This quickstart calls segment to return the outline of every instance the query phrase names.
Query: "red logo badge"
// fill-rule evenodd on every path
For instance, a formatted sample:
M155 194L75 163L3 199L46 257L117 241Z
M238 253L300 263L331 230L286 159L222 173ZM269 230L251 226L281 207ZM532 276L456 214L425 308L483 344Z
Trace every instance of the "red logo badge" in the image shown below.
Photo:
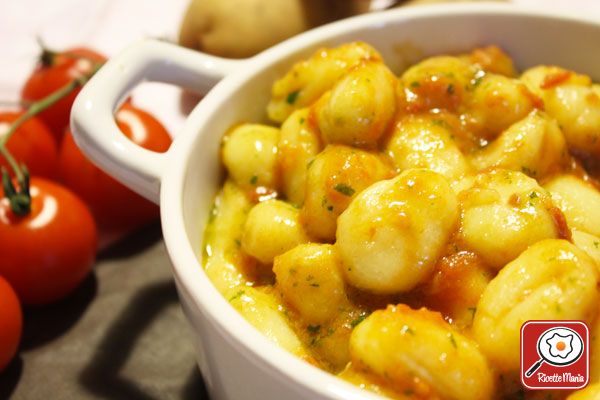
M589 331L587 325L580 321L527 321L521 328L521 380L524 386L530 389L580 389L585 387L589 380Z

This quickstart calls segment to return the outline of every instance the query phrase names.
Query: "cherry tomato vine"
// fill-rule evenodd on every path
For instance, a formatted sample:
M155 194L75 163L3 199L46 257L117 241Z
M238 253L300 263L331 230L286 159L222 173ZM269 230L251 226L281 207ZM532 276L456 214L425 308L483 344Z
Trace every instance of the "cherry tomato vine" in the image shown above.
M27 215L31 210L30 178L26 165L18 163L7 148L7 143L11 137L25 122L53 105L87 83L92 76L98 71L102 64L95 62L84 56L77 56L73 55L72 57L86 59L92 61L93 68L90 72L74 79L56 91L38 101L32 102L24 113L15 120L0 139L0 155L4 157L9 165L14 174L17 183L16 187L14 184L10 174L5 168L2 168L2 184L5 196L9 199L12 212L17 215L22 216ZM44 48L43 49L41 60L42 65L51 65L58 53Z

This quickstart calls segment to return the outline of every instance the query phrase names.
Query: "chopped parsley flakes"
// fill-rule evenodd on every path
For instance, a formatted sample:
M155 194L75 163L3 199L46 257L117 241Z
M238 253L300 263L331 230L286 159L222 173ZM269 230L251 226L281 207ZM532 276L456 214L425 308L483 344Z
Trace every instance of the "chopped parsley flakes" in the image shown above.
M287 96L286 101L288 104L293 105L296 101L298 97L299 93L298 89L297 91L290 92Z
M339 183L334 186L334 190L346 196L351 197L355 192L355 190L350 186L346 184L342 183Z

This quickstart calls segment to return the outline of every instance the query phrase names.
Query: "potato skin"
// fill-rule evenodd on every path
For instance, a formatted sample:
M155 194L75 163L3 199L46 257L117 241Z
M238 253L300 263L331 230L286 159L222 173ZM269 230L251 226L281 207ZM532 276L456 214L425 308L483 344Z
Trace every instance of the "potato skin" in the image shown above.
M290 203L300 206L304 203L307 169L308 165L321 150L321 142L317 128L311 118L309 118L309 109L305 108L296 111L289 116L282 125L278 146L278 164L281 177L281 189Z
M244 232L241 241L242 249L247 253L266 265L272 264L275 257L282 254L298 245L310 241L299 220L299 210L288 204L279 200L268 200L255 205L249 212L245 223Z
M189 5L180 28L179 39L179 44L185 47L228 58L243 58L252 56L265 49L283 40L313 27L331 21L333 14L330 5L319 0L269 0L268 5L262 0L192 0Z
M482 258L492 268L498 270L514 259L530 245L546 238L570 237L561 212L553 203L546 191L538 185L536 181L519 172L500 169L494 169L477 174L471 187L458 195L461 200L461 223L459 241Z
M396 79L383 62L371 61L363 61L352 69L334 85L332 89L323 95L314 107L316 120L324 142L342 144L356 147L375 148L391 121L396 109L395 89Z
M279 130L269 126L258 124L242 124L231 130L223 139L222 152L222 159L232 179L242 188L249 190L262 186L276 190L278 186L277 155L277 145L279 138Z
M335 238L335 234L338 216L344 211L352 199L365 188L377 181L391 177L393 173L390 167L384 163L378 155L361 150L341 145L330 145L309 164L306 181L306 196L304 204L301 210L301 220L310 236L321 241L332 242Z
M483 352L497 369L508 372L519 370L519 346L520 328L524 322L532 319L543 320L582 320L591 323L597 311L598 297L598 273L594 262L588 255L566 240L549 239L533 244L517 258L502 269L486 288L478 305L473 326L473 333Z
M338 315L341 306L345 305L347 301L341 269L341 262L336 250L332 245L322 244L302 244L275 258L273 269L276 276L276 287L288 303L298 311L301 318L308 324L322 324L330 321Z
M276 122L283 122L294 110L312 105L320 96L333 87L337 80L355 66L364 61L382 61L381 55L368 44L361 42L352 42L335 48L318 50L309 58L294 64L290 70L273 84L271 100L267 107L267 112L270 119Z
M398 389L411 390L415 377L423 381L432 388L432 396L439 395L446 399L479 400L490 399L493 393L493 378L485 358L479 350L476 343L451 328L442 318L440 314L425 309L413 310L403 304L374 312L355 328L350 338L350 347L353 363L364 366Z
M422 169L411 169L405 171L393 179L376 183L358 195L339 218L336 236L337 240L336 245L344 263L344 274L347 282L359 288L377 293L396 293L410 290L428 277L455 227L458 217L458 203L455 195L446 179L434 172Z

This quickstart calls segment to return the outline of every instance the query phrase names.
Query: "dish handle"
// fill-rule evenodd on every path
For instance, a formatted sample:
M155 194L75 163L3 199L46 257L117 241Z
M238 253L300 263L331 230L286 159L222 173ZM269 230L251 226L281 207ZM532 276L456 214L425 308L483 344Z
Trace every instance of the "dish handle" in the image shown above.
M173 84L204 95L224 77L238 68L242 61L230 60L208 55L156 40L144 40L129 47L120 54L108 61L83 88L74 103L71 113L71 126L75 141L86 156L102 169L125 185L151 201L158 203L161 177L168 153L158 153L147 150L133 143L122 134L114 120L114 113L122 101L135 86L144 81L154 81Z

